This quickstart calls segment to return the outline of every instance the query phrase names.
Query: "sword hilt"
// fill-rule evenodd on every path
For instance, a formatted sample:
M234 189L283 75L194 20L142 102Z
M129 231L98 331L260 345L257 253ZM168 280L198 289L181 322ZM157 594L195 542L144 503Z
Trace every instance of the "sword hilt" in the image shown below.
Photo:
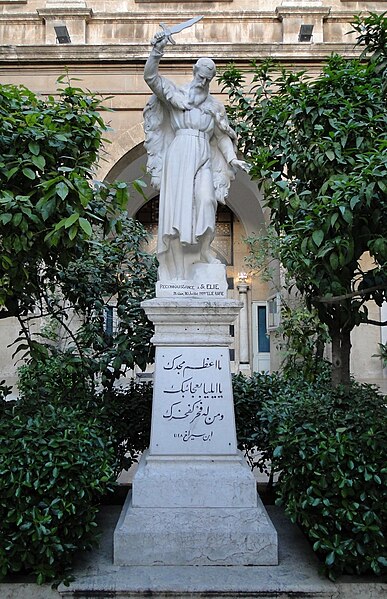
M168 27L165 23L161 23L159 24L164 34L164 38L166 38L172 45L176 45L176 41L173 39L172 34ZM157 42L158 41L152 40L151 45L154 46Z
M160 23L160 27L161 27L167 39L172 45L176 45L176 43L172 36L172 34L169 29L168 26L164 23Z

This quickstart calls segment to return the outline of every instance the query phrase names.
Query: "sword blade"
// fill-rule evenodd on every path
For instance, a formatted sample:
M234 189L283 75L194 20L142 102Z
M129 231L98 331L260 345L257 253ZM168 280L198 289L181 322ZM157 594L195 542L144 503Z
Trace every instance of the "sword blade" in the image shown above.
M203 18L203 15L201 15L193 18L182 23L168 27L168 30L169 34L173 34L178 33L183 30L190 27L199 21Z

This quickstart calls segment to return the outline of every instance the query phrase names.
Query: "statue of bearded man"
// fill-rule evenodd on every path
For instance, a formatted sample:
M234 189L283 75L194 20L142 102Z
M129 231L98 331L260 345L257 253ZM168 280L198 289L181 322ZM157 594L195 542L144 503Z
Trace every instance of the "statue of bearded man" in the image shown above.
M159 261L159 281L189 280L192 265L199 262L210 264L219 262L210 247L214 238L217 203L224 203L230 184L238 167L248 172L248 165L236 157L236 135L229 125L224 106L209 94L209 85L216 73L215 63L210 58L200 58L193 67L193 81L181 87L159 74L158 66L168 40L163 32L158 32L152 41L152 49L144 69L144 79L154 93L144 110L145 146L148 153L148 171L152 177L152 185L160 191L157 256Z

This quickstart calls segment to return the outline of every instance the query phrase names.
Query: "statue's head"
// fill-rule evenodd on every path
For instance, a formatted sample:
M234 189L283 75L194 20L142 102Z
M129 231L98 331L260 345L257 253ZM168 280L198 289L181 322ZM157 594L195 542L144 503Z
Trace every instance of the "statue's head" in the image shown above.
M215 64L211 58L201 57L195 64L193 68L194 78L197 79L199 78L205 80L208 84L212 80L216 73L216 68Z

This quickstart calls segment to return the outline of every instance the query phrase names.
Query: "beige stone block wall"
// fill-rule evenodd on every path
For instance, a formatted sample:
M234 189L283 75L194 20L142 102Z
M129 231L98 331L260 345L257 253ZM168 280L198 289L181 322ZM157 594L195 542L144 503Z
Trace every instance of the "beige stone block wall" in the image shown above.
M5 2L0 5L0 41L5 44L41 44L52 45L56 43L54 24L64 23L67 27L73 44L111 45L122 44L147 44L162 21L173 24L195 15L203 14L204 18L192 28L181 33L177 39L180 44L221 43L227 44L240 43L263 44L297 43L301 23L314 24L313 43L349 43L351 38L342 38L349 30L353 14L365 10L385 11L385 2L347 2L343 0L321 1L280 1L273 3L266 0L254 4L249 0L185 2L171 0L167 2L139 0L62 0L29 0L25 2Z
M362 324L354 329L351 335L352 348L351 353L351 371L355 376L361 380L372 379L376 381L383 379L383 370L381 360L377 357L373 357L378 351L378 344L382 342L381 333L381 328L377 326ZM381 309L374 303L370 301L367 305L369 312L369 318L379 321L381 320Z
M19 330L20 327L16 318L6 318L4 319L0 319L0 344L1 348L0 355L0 380L5 379L8 384L12 385L15 383L16 375L17 358L12 357L16 347L9 347L18 336Z

